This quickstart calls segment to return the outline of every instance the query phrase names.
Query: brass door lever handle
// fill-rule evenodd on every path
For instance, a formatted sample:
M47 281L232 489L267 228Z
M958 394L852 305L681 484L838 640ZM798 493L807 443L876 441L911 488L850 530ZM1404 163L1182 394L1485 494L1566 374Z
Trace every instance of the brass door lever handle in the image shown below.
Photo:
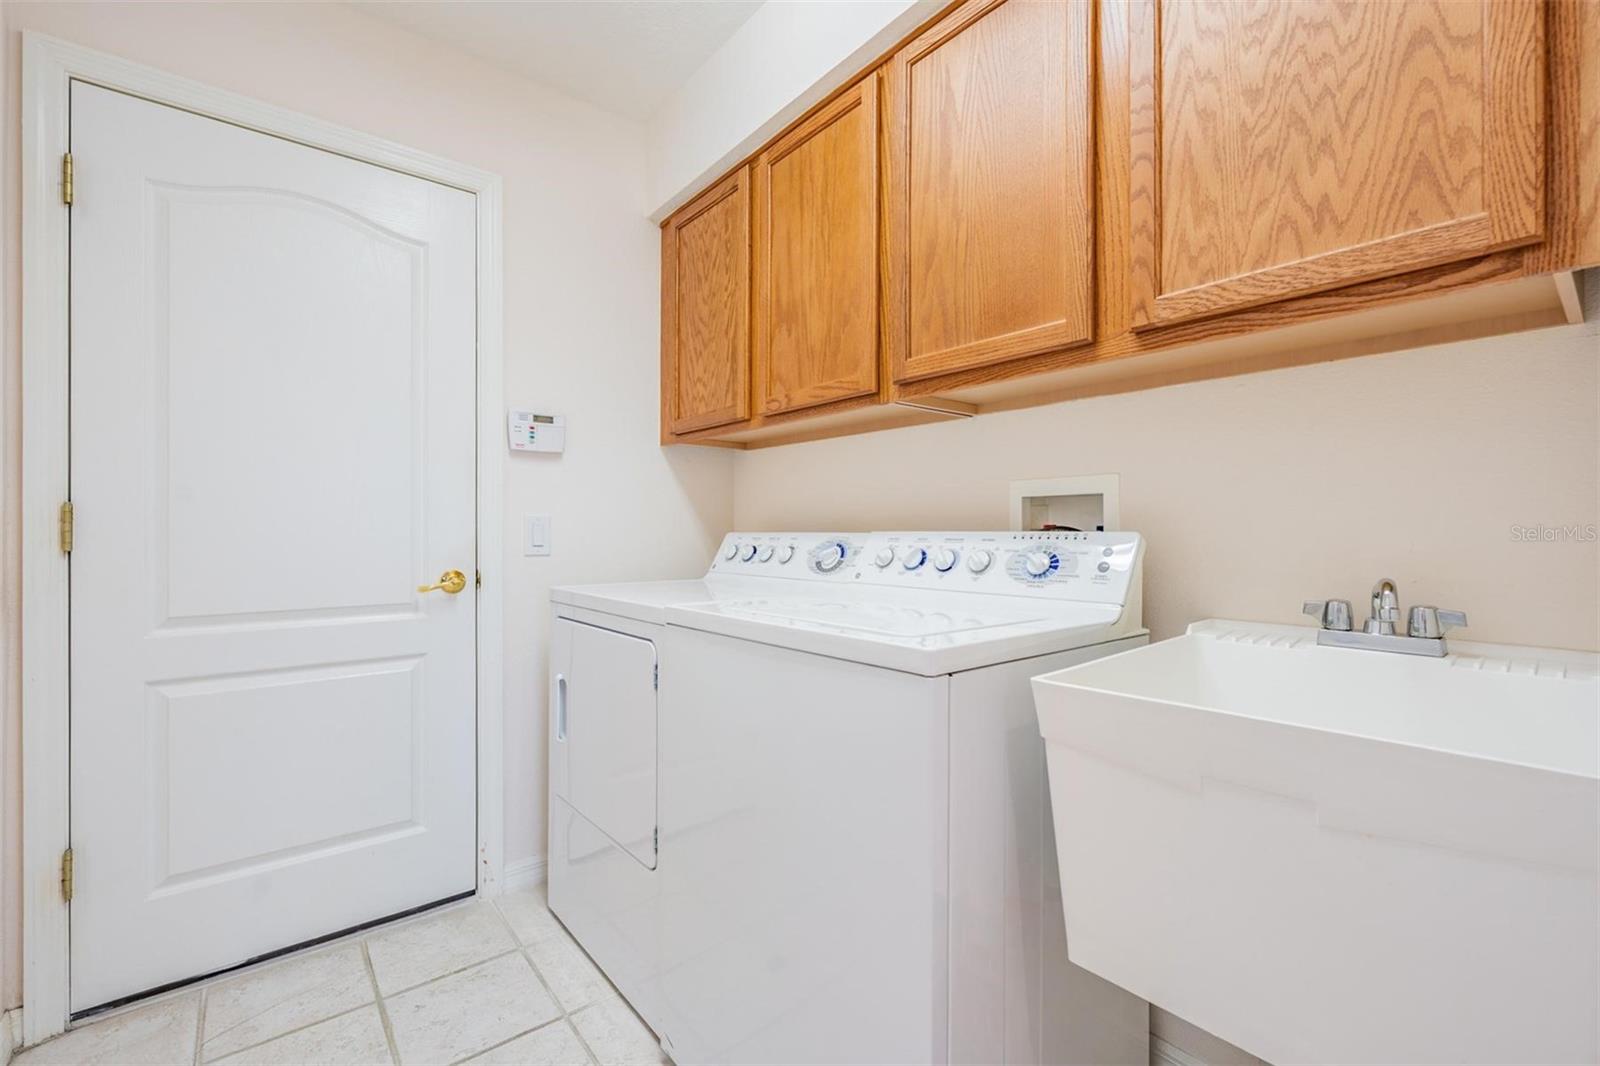
M439 581L430 585L417 585L417 590L420 594L435 591L443 591L452 595L460 593L466 586L466 579L464 573L459 570L452 569L444 572L441 576Z

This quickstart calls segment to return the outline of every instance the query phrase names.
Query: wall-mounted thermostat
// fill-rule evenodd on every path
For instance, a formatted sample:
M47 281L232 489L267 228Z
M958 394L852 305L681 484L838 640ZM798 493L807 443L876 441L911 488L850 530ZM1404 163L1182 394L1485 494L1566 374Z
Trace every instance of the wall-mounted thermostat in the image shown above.
M560 453L564 451L565 435L565 416L538 413L525 410L510 410L508 414L508 443L512 450Z

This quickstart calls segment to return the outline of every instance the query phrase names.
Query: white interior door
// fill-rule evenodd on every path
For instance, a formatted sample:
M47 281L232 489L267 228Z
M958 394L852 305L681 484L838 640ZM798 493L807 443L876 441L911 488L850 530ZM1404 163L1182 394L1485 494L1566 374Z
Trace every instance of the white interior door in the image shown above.
M472 194L94 86L75 82L70 103L76 194L71 211L71 491L77 518L71 565L71 838L77 869L71 919L72 1009L85 1009L473 889L475 882L475 201ZM417 592L448 568L465 572L463 592Z

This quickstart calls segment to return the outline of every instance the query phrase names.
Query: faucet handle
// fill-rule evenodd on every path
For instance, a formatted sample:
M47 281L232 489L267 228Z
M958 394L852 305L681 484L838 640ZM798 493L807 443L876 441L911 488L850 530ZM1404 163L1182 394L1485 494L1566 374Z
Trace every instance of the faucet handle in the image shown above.
M1352 627L1351 618L1351 606L1348 601L1335 599L1323 601L1305 601L1302 609L1304 614L1317 618L1319 625L1322 629L1338 631L1350 631Z
M1408 620L1408 635L1412 637L1431 638L1441 638L1447 629L1467 626L1467 617L1464 612L1453 610L1443 610L1430 605L1420 605L1410 608Z

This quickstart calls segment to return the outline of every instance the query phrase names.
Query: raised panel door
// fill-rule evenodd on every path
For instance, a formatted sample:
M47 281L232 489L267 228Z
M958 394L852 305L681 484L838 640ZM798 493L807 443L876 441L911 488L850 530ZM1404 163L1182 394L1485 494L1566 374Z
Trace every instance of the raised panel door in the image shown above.
M887 65L888 115L885 336L896 381L909 381L1084 344L1093 339L1094 252L1092 4L1085 0L969 0L903 48Z
M1130 6L1132 322L1136 329L1208 316L1476 255L1540 239L1544 218L1544 4L1522 0L1408 0L1402 3L1343 3L1330 0L1136 0Z
M759 412L770 415L877 392L878 383L878 128L876 79L869 75L765 151L754 164L754 355Z
M750 416L749 375L750 208L749 167L741 167L676 213L663 228L662 299L663 418L669 435L744 421Z
M476 877L475 730L475 590L418 592L445 569L475 570L476 201L470 193L81 82L71 88L71 139L78 175L71 230L71 488L77 519L71 563L71 837L78 879L71 912L71 1008L80 1011L473 890Z

